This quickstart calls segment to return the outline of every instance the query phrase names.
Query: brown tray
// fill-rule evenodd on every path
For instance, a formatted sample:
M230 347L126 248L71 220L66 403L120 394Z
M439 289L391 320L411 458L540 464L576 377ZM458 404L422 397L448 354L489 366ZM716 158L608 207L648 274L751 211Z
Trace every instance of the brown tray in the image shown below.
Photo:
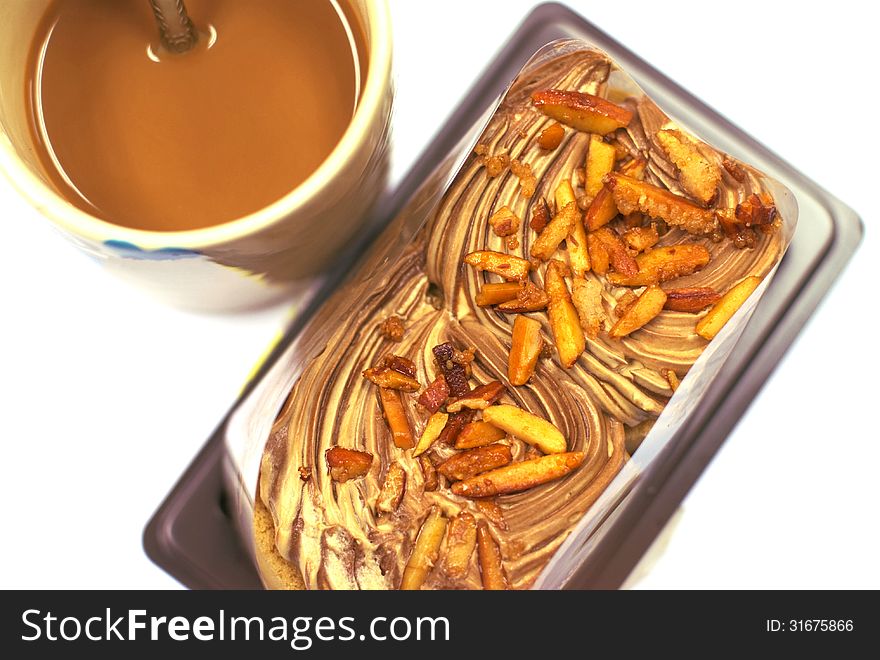
M542 582L566 588L617 588L623 583L729 434L848 261L861 239L862 229L858 215L682 88L568 8L554 3L538 6L523 22L467 94L400 185L383 200L370 224L372 238L414 194L436 165L447 156L487 110L535 51L555 38L580 38L607 52L672 116L685 117L704 139L737 157L747 151L747 161L789 187L798 199L800 210L798 226L790 247L735 348L689 418L650 465L604 525L601 537L587 540L587 531L577 528L546 569ZM224 475L231 467L224 443L225 426L235 404L151 519L144 532L144 546L148 557L190 589L261 588L260 579L227 510ZM296 320L238 401L243 400L300 331L315 307L308 307ZM343 280L366 241L354 247L325 285L329 291ZM589 542L589 563L582 563Z

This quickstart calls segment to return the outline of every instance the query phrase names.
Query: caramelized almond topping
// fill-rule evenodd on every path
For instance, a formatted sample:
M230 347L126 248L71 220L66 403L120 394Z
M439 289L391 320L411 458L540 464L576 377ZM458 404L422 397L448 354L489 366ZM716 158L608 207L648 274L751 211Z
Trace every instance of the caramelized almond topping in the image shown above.
M513 324L511 346L508 367L508 377L511 384L517 386L526 384L534 373L543 345L543 339L541 335L541 324L536 320L523 316L517 316Z
M418 403L425 407L432 414L437 412L445 403L449 396L450 391L444 375L441 373L435 379L418 398Z
M545 199L543 197L536 202L532 209L532 213L529 225L531 229L538 233L541 233L549 222L551 218L549 207Z
M670 289L666 291L667 295L667 299L665 305L665 309L676 311L696 313L716 303L720 298L720 294L710 287L691 287L689 288Z
M447 527L446 540L446 554L444 560L444 565L446 573L449 577L456 578L464 577L468 571L477 540L477 524L473 515L467 512L462 512L452 519Z
M544 114L579 131L604 135L629 124L632 118L632 113L626 109L598 96L576 91L549 89L532 93L532 101L536 108Z
M482 514L492 525L502 530L507 530L508 527L504 518L503 511L494 498L476 498L473 500L478 512Z
M622 174L613 172L606 177L606 184L611 188L616 206L621 213L626 214L639 211L653 218L661 218L671 225L678 226L693 234L709 234L717 227L713 213L695 204L686 198L677 195L667 190Z
M327 450L325 456L329 471L332 480L341 483L363 476L369 471L373 461L373 455L369 453L336 446Z
M507 313L525 313L538 311L547 307L550 299L548 295L540 288L530 281L526 281L518 290L515 298L498 305L497 309Z
M405 471L401 465L397 462L393 462L389 466L377 500L376 508L378 512L392 513L397 509L403 497L406 488L407 476Z
M454 400L447 405L447 410L453 413L458 412L465 408L473 410L483 410L501 397L505 390L504 386L501 382L496 380L483 385L477 386L465 395Z
M470 390L468 383L468 377L465 365L455 360L456 349L449 343L448 342L435 346L432 350L437 366L441 371L449 388L449 391L452 396L459 397L465 396Z
M419 463L423 473L424 483L423 489L427 492L436 491L439 487L439 478L435 466L429 457L424 454L418 457Z
M503 439L506 437L506 433L485 421L474 421L465 425L460 432L455 442L455 449L469 449L491 444Z
M528 260L511 255L493 251L483 250L473 252L465 256L464 261L480 270L487 270L499 275L507 280L525 280L528 276L531 265Z
M509 584L503 568L502 556L498 545L492 537L485 523L480 523L477 532L477 544L480 569L483 586L485 590L509 590Z
M558 123L553 123L542 131L537 141L540 148L547 150L555 150L561 143L565 134L564 128Z
M510 446L502 444L492 444L476 448L459 453L449 458L437 468L439 472L452 481L458 481L470 478L479 474L508 464L513 460Z

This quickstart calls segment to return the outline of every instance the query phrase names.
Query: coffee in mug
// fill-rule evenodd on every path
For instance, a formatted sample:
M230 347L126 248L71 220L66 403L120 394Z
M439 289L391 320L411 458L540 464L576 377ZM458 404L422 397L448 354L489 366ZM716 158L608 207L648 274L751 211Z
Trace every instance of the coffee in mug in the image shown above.
M157 27L147 0L54 0L46 11L34 37L27 70L27 101L34 141L45 172L64 197L88 214L124 227L152 231L196 230L228 222L274 203L303 182L324 161L342 137L356 109L365 70L363 38L355 24L349 24L339 5L329 0L185 0L200 37L190 52L175 55L160 48Z

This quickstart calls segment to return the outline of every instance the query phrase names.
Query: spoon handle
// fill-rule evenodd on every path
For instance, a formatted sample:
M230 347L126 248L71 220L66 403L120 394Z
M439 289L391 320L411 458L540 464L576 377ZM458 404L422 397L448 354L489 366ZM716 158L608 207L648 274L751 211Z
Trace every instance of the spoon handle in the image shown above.
M197 32L187 12L183 0L149 0L152 9L159 26L161 43L167 50L176 53L183 53L190 49L196 42L198 37Z

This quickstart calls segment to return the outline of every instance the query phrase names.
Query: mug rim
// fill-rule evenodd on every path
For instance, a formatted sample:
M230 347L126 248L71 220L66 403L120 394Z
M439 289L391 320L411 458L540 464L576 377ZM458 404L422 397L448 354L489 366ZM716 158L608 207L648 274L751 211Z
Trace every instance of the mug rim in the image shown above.
M45 217L74 235L103 243L110 241L123 241L148 250L166 248L197 249L228 242L244 236L252 235L279 222L319 197L324 189L330 186L334 174L340 171L368 138L370 126L384 106L391 79L391 18L386 0L365 0L363 5L369 26L368 69L360 100L350 122L339 141L320 165L302 182L278 200L247 215L205 228L174 231L155 231L130 228L98 218L78 208L32 172L19 156L6 131L0 128L0 168L16 189Z

